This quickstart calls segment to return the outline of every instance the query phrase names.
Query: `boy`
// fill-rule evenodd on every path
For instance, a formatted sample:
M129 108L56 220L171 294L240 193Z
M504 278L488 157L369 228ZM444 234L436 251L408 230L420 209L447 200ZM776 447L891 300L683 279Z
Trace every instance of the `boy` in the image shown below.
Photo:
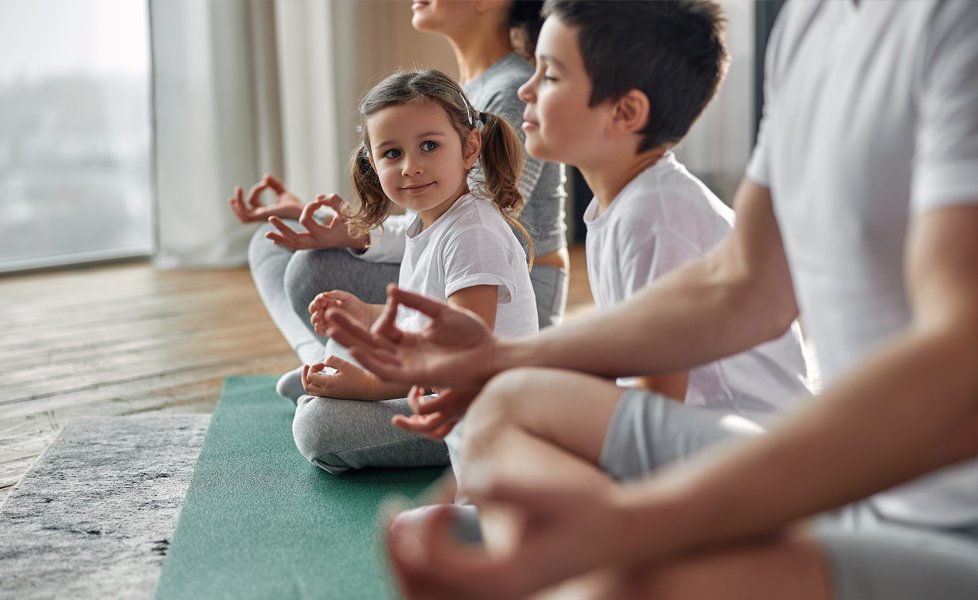
M713 97L727 68L721 9L713 2L606 2L555 0L545 5L547 19L538 44L536 73L519 91L527 106L524 116L527 151L535 157L577 166L596 195L585 212L588 275L595 303L601 310L620 302L665 273L714 249L730 231L734 213L678 162L671 151ZM804 361L797 324L783 337L742 353L686 371L639 380L638 384L688 404L738 414L766 424L791 402L806 394Z

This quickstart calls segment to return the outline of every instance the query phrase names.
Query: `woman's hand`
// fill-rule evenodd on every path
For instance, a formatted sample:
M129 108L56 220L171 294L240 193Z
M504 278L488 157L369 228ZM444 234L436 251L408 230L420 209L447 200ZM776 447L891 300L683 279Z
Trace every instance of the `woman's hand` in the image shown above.
M282 182L272 175L266 174L261 181L253 186L249 191L246 202L242 187L236 187L233 196L228 200L233 212L242 223L265 221L270 217L275 217L293 219L299 218L303 209L303 202L287 190ZM261 196L267 190L271 190L274 194L274 202L266 205L262 203Z

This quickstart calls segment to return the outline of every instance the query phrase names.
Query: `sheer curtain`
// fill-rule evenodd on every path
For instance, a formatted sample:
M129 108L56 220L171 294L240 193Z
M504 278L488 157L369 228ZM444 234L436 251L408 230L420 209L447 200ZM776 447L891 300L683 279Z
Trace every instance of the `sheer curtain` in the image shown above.
M356 103L365 88L396 67L431 66L455 74L454 59L446 42L435 36L416 33L410 26L410 6L403 1L252 0L236 2L181 2L150 0L153 43L158 247L155 264L163 268L236 266L245 263L247 242L255 226L243 227L233 216L226 201L235 185L247 187L267 171L282 176L292 191L307 201L324 192L350 193L345 162L355 142L354 118Z

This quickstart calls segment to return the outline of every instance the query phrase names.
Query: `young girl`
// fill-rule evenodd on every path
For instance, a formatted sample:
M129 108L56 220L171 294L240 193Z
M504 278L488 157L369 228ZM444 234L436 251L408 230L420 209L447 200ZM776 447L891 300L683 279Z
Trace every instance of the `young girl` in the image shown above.
M418 213L407 232L405 251L399 274L399 287L434 296L474 312L502 337L529 335L538 329L535 301L525 253L510 225L526 233L515 219L524 202L517 188L523 153L513 129L497 115L475 111L453 79L437 71L396 72L369 91L360 106L362 143L352 158L353 183L362 202L358 211L345 215L352 236L381 225L395 204ZM406 397L410 387L386 383L356 365L341 346L331 341L327 346L328 360L303 367L302 382L308 394L299 400L292 428L297 446L311 462L332 473L370 466L394 467L448 465L446 446L396 429L389 424L393 415L411 413ZM310 305L314 329L325 334L324 311L336 305L367 327L379 317L384 305L367 304L346 291L320 293ZM426 324L422 315L406 312L397 316L397 323L402 329L418 331ZM469 190L467 175L478 161L484 174L484 189Z

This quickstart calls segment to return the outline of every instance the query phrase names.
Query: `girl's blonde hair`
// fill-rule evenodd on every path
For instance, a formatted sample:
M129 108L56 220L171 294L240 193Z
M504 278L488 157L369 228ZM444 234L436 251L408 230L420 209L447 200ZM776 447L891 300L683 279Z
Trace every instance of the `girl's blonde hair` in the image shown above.
M484 191L509 223L518 230L527 242L532 264L533 242L527 231L517 220L525 202L517 187L524 161L522 145L510 124L495 114L477 111L470 103L457 83L442 72L435 70L399 71L382 80L366 94L359 105L361 144L352 155L351 166L353 185L360 199L360 208L347 215L347 226L351 234L358 237L381 225L392 209L392 202L383 191L377 174L370 163L370 142L366 124L367 118L387 107L427 101L435 102L444 109L461 139L463 148L472 130L480 127L482 142L479 159L484 179Z

